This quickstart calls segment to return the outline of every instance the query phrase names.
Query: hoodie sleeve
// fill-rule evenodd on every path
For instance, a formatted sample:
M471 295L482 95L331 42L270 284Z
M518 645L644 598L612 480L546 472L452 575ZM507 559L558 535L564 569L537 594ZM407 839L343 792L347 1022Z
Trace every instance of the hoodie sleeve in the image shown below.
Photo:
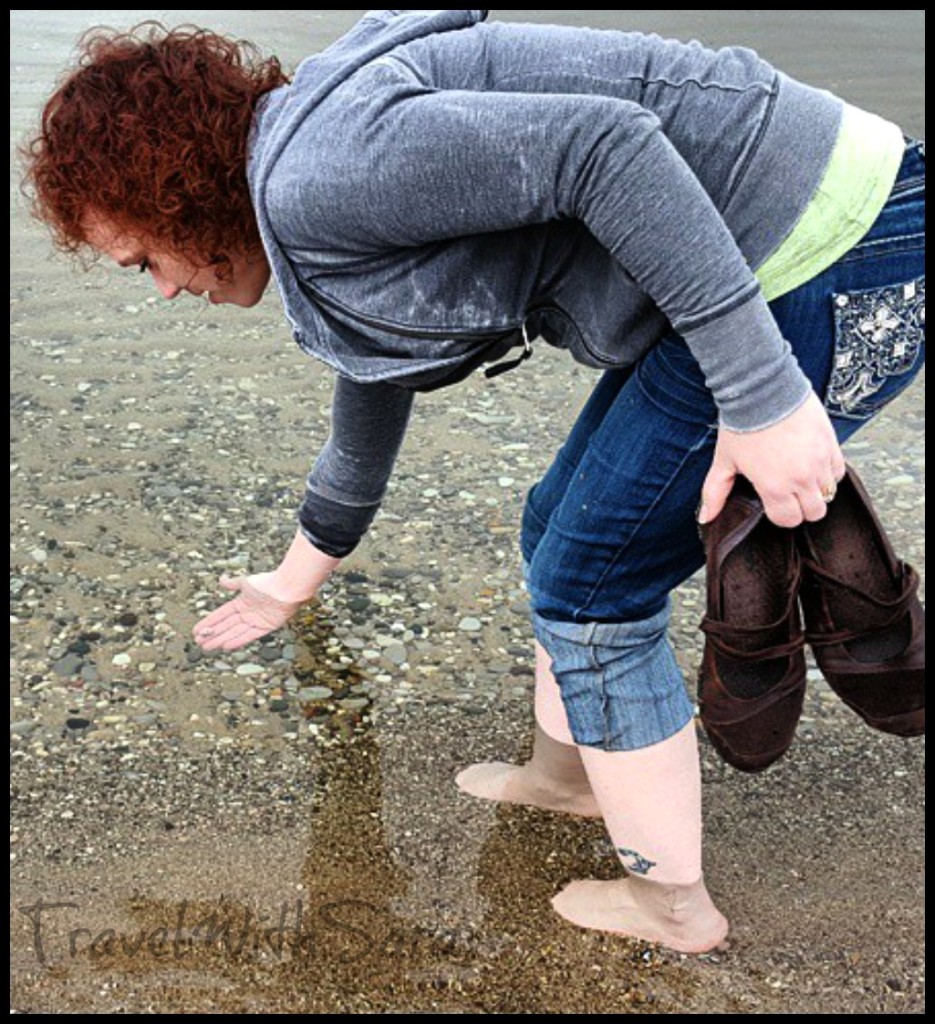
M314 210L316 244L348 253L371 253L569 218L583 222L682 334L702 369L726 427L740 431L756 430L784 418L806 400L811 388L779 330L754 275L709 195L664 133L655 115L632 101L604 96L437 90L404 79L392 88L384 83L346 113L335 131L357 144L335 146Z
M379 508L406 431L415 393L390 384L378 383L360 384L338 376L333 395L330 435L308 475L305 497L297 515L303 533L314 546L333 557L343 557L351 552L366 532Z

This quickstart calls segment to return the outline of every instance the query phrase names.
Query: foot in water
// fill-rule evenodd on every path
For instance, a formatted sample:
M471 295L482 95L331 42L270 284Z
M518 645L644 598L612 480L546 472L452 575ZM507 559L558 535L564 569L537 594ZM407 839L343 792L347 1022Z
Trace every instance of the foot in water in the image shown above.
M563 918L581 927L609 932L660 944L678 952L695 954L727 949L728 921L715 907L702 880L690 885L678 885L655 882L630 875L620 879L573 881L552 899L553 907Z
M464 769L454 780L461 790L473 796L500 802L520 804L587 817L600 817L601 813L591 789L577 747L553 740L537 725L532 756L527 763L519 765L502 762L481 762Z

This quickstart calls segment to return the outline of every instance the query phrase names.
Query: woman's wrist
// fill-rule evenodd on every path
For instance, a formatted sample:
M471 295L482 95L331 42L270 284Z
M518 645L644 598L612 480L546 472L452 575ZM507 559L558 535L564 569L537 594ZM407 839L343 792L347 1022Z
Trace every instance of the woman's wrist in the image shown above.
M271 582L275 588L276 596L281 600L300 603L313 598L332 573L340 564L340 559L327 555L318 549L298 530L287 552L280 564L271 575Z

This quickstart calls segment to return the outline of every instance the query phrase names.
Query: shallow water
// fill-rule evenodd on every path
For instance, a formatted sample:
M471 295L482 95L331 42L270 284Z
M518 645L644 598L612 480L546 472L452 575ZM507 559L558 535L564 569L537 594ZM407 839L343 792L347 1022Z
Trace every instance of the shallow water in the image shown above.
M491 387L477 381L420 403L383 516L315 615L298 622L287 646L226 661L196 660L185 635L201 609L219 600L214 581L220 569L266 569L287 541L307 464L325 435L331 382L292 347L274 297L249 312L154 302L142 278L98 268L87 276L50 257L46 237L25 215L11 164L11 558L15 584L11 688L13 820L13 1004L17 1012L446 1012L918 1012L924 1006L922 748L863 731L815 684L797 744L785 762L759 779L739 779L704 751L709 884L736 927L734 952L701 964L563 924L548 901L571 877L615 875L617 867L599 824L469 800L452 786L456 770L478 758L514 759L525 750L531 727L531 660L515 537L524 490L542 471L594 380L551 353L537 353L534 393L511 373ZM787 70L898 121L907 133L924 136L924 11L494 11L497 17L629 28L753 46ZM290 64L334 39L362 11L11 11L11 143L18 143L83 28L146 19L203 24L252 39ZM924 406L921 382L850 448L904 556L924 568ZM698 665L700 588L696 579L677 594L675 649L689 681ZM82 672L55 672L74 644Z

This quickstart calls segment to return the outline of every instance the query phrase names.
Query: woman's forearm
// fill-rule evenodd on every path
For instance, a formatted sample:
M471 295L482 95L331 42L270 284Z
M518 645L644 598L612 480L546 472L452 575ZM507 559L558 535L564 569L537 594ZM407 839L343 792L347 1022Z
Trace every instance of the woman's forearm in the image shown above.
M313 597L335 569L340 565L341 559L327 555L312 545L299 529L280 564L272 573L270 583L274 584L276 597L284 601L303 602Z

